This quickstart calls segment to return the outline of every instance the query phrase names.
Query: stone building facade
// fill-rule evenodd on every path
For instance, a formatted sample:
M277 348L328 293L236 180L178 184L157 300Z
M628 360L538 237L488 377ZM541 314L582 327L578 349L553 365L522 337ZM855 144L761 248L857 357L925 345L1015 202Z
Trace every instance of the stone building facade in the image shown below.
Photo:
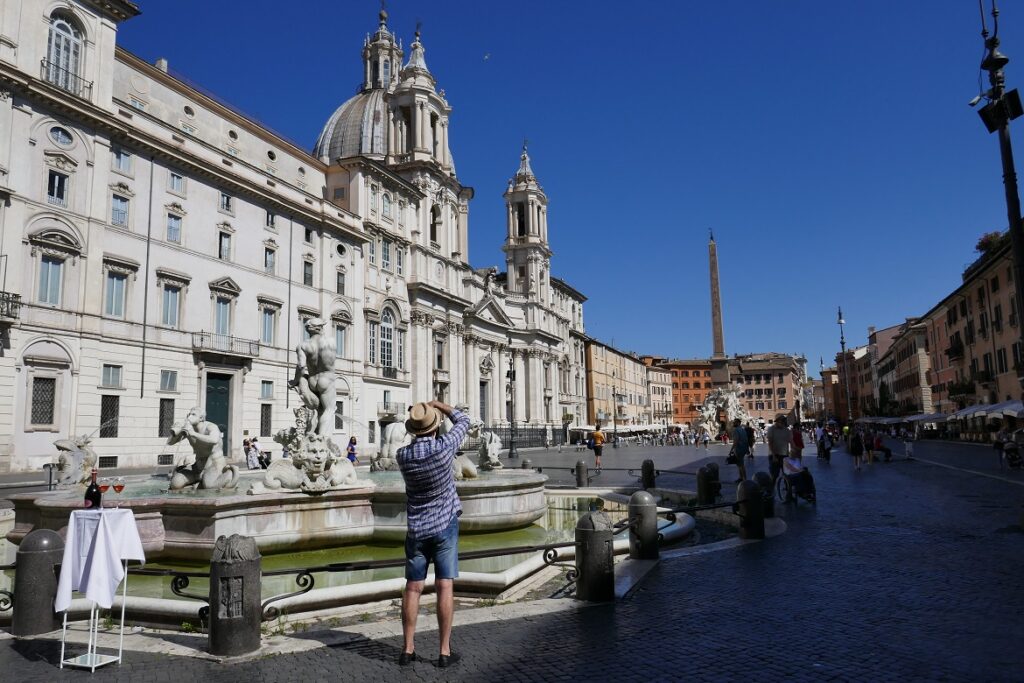
M606 427L616 425L644 425L651 424L650 400L648 394L647 367L638 356L617 349L594 339L588 339L586 344L587 412L589 425L600 424Z
M328 122L311 154L174 75L163 61L151 65L115 45L118 25L139 13L135 4L122 0L0 3L0 131L0 217L0 387L0 469L35 469L54 458L54 440L88 434L107 465L145 466L173 461L165 436L197 404L223 429L225 450L236 458L244 435L268 436L293 422L297 401L287 388L305 319L320 317L337 348L338 419L335 439L355 435L372 450L384 423L402 418L409 402L435 397L468 405L473 416L489 423L561 424L563 414L582 423L585 403L583 295L551 274L546 198L524 150L506 193L508 235L504 246L509 276L468 264L468 206L474 192L458 180L448 142L450 106L426 66L424 46L417 35L407 62L383 12L376 32L362 47L362 88ZM517 371L514 384L505 374L511 362Z
M768 424L780 413L799 417L796 412L803 397L803 386L806 379L806 362L803 357L777 353L761 353L730 357L729 362L730 382L740 387L747 410L755 420Z

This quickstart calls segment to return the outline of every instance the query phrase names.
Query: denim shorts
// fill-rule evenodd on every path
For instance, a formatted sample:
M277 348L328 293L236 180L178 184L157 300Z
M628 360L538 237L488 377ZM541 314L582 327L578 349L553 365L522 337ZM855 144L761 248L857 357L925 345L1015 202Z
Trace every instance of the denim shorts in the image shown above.
M405 543L406 566L405 577L407 581L422 581L426 579L428 564L434 563L435 579L453 579L458 577L458 551L459 519L456 514L447 528L437 535L426 539L413 539L407 536Z

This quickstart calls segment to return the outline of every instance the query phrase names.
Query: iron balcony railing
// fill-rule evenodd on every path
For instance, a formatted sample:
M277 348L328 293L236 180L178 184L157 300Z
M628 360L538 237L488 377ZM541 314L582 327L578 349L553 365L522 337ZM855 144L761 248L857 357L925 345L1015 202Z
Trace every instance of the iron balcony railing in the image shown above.
M398 379L398 368L385 366L381 368L381 377L389 379Z
M192 336L192 347L194 351L210 351L233 355L249 357L260 357L260 345L258 341L205 332L194 332Z
M0 291L0 318L18 319L20 317L21 297L17 294Z
M378 415L399 415L404 414L406 407L404 403L388 402L380 402L378 405Z
M74 73L44 58L41 62L41 78L46 81L72 94L87 100L91 98L92 82L83 79Z

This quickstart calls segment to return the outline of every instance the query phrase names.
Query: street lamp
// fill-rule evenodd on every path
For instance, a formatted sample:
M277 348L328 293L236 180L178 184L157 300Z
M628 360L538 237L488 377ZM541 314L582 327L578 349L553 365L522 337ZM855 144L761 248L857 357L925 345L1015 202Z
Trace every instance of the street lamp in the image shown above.
M508 338L509 358L509 369L506 375L509 381L510 393L510 424L509 447L507 455L508 459L516 459L518 455L515 444L516 429L515 410L515 383L516 379L515 375L514 354L511 337Z
M616 373L613 369L612 375L613 381L613 425L613 448L618 449L617 430L617 421L618 403Z
M991 89L975 97L969 104L973 107L984 98L989 101L978 112L989 132L998 132L1005 193L1013 257L1016 315L1018 320L1024 320L1024 246L1024 225L1022 221L1019 195L1008 122L1024 114L1019 94L1016 89L1006 92L1003 68L1010 59L998 50L998 9L992 0L993 33L990 38L985 22L984 12L981 13L982 29L981 33L987 53L981 64L981 69L988 71ZM1024 325L1020 325L1021 342L1024 347ZM1024 377L1019 376L1018 380L1024 387Z
M849 370L847 363L844 330L845 321L842 314L841 307L839 307L837 320L840 330L841 353L843 361L843 372L846 398L847 402L847 425L852 424L852 405L850 396L849 375Z

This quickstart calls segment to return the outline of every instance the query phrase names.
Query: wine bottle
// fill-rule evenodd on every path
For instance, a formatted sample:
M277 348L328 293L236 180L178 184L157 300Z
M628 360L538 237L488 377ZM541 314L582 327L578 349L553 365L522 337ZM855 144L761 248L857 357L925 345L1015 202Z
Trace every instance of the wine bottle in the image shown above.
M85 508L90 509L94 508L99 509L101 506L101 492L97 483L97 479L98 469L92 468L92 480L85 492L84 501Z

